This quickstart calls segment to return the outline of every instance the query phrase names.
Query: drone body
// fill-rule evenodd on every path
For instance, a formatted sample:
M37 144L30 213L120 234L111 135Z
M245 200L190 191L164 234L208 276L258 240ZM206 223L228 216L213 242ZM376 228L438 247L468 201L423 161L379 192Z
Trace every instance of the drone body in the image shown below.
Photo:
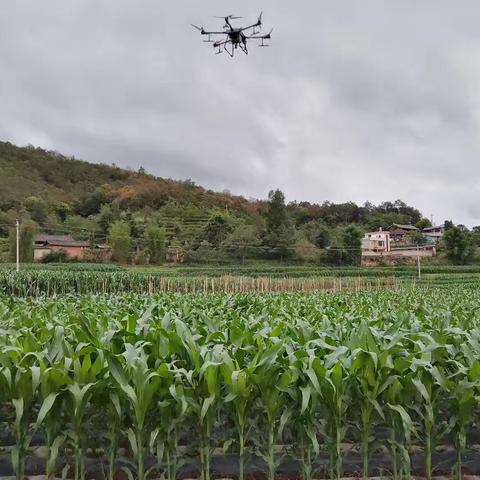
M262 12L259 16L257 22L249 26L236 28L231 25L231 20L241 18L230 15L223 17L215 17L218 18L224 18L225 24L222 31L207 31L202 27L193 24L191 25L209 38L203 42L213 43L213 46L216 51L215 53L219 54L225 51L233 58L236 49L239 48L246 54L248 54L247 41L250 39L256 39L261 40L260 48L269 46L263 42L270 39L273 28L267 35L258 35L257 29L260 30L262 26ZM211 37L215 35L226 35L226 39L214 41Z

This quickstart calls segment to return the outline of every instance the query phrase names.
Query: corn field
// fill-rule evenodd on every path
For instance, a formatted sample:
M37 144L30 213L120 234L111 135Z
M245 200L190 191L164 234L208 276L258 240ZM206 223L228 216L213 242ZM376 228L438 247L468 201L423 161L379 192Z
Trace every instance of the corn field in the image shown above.
M398 288L399 280L394 276L376 277L307 277L303 278L267 277L252 277L227 275L221 276L164 276L156 274L140 273L125 271L85 271L65 270L61 271L33 269L22 271L18 274L14 271L0 270L0 293L7 295L32 296L46 295L106 293L112 294L125 292L138 293L163 293L167 292L190 293L210 293L221 292L230 293L253 292L305 292L313 290L344 291L356 292L384 288Z
M19 480L27 474L45 473L48 478L115 478L120 472L129 479L198 477L203 480L226 475L219 458L227 458L227 466L236 466L231 476L241 479L261 475L270 480L281 475L286 461L295 466L292 478L339 478L346 474L391 476L395 479L451 473L460 480L464 472L480 473L479 465L472 462L480 417L480 298L476 287L455 290L411 290L353 293L168 294L74 295L55 298L0 298L0 441L8 450L9 466ZM40 465L30 461L40 444L46 452Z

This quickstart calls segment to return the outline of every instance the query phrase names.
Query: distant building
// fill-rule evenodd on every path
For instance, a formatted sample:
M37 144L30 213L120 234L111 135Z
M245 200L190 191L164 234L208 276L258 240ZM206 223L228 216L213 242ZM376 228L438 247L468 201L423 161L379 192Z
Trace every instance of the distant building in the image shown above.
M407 241L407 236L417 232L420 230L418 228L412 225L393 224L387 229L390 233L390 238L392 243L401 243Z
M417 261L418 257L432 257L436 255L436 250L434 245L423 246L418 248L414 248L406 246L401 246L392 242L392 231L381 231L366 233L362 241L362 249L361 266L371 266L380 264L393 265L413 264ZM410 233L417 230L405 229L403 230Z
M443 236L445 232L445 228L445 225L435 226L425 228L421 231L424 236L428 241L438 243Z
M40 234L35 237L34 244L34 260L39 261L49 253L63 251L71 258L77 258L83 260L89 260L94 259L98 261L101 261L106 259L108 255L108 247L104 245L91 245L91 243L87 241L76 241L69 235L54 235Z
M34 248L34 260L38 261L47 255L52 252L65 251L68 256L73 258L75 257L81 259L85 257L87 252L90 247L90 242L86 241L76 241L69 235L52 235L42 234L36 236Z
M367 252L390 252L390 232L381 230L379 231L366 233L362 241L362 251Z

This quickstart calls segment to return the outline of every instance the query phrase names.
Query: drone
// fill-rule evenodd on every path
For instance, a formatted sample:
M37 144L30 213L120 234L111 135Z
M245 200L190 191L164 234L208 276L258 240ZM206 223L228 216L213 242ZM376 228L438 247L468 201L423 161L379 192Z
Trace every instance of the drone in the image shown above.
M261 40L260 47L266 47L270 46L264 42L270 40L273 29L267 34L263 35L259 35L262 25L262 12L259 16L257 22L249 26L236 28L232 26L231 21L242 18L234 15L229 15L222 17L214 17L224 19L225 23L222 31L207 31L202 27L192 24L191 25L199 31L203 35L207 36L207 40L202 40L207 43L212 43L216 54L220 54L226 52L230 57L234 57L235 50L239 48L247 55L248 53L247 40L252 39ZM213 40L212 37L216 35L226 35L226 38L222 40Z

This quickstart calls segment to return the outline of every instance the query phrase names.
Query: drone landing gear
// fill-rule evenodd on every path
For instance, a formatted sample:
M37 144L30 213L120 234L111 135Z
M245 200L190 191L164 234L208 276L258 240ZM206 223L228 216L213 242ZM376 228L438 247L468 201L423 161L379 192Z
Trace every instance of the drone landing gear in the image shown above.
M239 44L242 51L247 55L248 55L248 49L246 45Z
M228 43L227 42L224 46L224 50L228 53L231 58L235 57L234 56L234 46L232 43L231 49L230 51L227 47Z

